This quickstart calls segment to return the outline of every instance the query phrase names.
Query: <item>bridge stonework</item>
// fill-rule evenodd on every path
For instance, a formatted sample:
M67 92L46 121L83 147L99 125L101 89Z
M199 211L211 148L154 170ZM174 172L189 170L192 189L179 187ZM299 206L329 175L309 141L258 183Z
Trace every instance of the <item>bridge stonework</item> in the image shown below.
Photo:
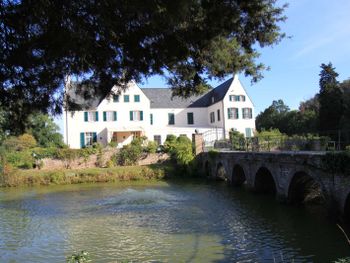
M203 152L200 156L203 166L204 174L210 177L215 178L223 175L228 182L232 183L239 182L238 177L244 178L247 187L254 191L259 190L259 184L264 186L268 179L268 175L273 178L274 186L274 191L278 200L282 201L286 201L290 200L292 193L291 191L292 187L303 187L302 184L295 184L297 178L305 178L299 182L310 182L311 180L317 183L321 190L327 204L335 206L338 211L342 214L350 214L350 211L344 211L350 208L350 177L338 174L332 174L328 173L322 169L322 154L294 152Z

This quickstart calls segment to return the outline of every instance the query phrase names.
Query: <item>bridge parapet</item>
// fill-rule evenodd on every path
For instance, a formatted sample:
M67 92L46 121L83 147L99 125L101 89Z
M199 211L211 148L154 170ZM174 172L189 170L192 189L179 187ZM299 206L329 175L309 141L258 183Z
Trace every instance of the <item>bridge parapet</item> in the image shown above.
M316 192L323 196L325 202L329 205L335 201L338 210L343 214L350 213L345 210L350 208L350 177L343 174L326 172L323 163L325 152L249 152L225 151L223 152L208 152L202 153L203 168L207 176L214 178L221 177L234 185L240 185L244 183L248 188L257 192L273 192L277 199L288 202L304 202L306 198L313 198L307 195L306 190Z

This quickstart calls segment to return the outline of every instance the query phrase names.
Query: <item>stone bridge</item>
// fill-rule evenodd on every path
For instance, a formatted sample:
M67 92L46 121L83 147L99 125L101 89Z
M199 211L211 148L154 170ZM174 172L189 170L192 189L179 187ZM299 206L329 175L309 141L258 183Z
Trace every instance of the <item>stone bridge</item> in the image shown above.
M350 175L346 176L339 174L331 174L322 169L322 157L325 153L307 152L203 152L200 156L204 173L209 177L216 178L220 178L228 181L234 186L240 186L244 184L250 189L256 192L276 194L276 199L290 203L303 203L305 199L314 197L313 201L317 201L317 198L322 199L330 208L333 207L348 220L350 219Z

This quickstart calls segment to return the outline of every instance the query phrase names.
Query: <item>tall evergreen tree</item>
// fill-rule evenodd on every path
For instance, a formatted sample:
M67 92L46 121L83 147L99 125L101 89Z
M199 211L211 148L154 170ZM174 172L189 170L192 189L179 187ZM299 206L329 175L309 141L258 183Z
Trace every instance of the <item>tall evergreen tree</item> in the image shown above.
M321 68L319 84L320 88L319 99L320 107L319 118L319 122L320 132L324 134L328 134L336 138L338 129L340 128L340 120L343 114L343 104L342 91L337 80L338 74L333 67L331 62L327 64L322 64Z

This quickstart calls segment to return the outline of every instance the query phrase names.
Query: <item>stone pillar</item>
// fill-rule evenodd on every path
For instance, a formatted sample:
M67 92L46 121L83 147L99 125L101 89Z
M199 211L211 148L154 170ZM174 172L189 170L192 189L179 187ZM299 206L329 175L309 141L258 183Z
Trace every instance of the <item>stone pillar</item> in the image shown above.
M195 133L197 134L192 134L192 142L194 146L194 152L196 156L201 153L204 152L204 146L203 135L201 134L199 134Z

